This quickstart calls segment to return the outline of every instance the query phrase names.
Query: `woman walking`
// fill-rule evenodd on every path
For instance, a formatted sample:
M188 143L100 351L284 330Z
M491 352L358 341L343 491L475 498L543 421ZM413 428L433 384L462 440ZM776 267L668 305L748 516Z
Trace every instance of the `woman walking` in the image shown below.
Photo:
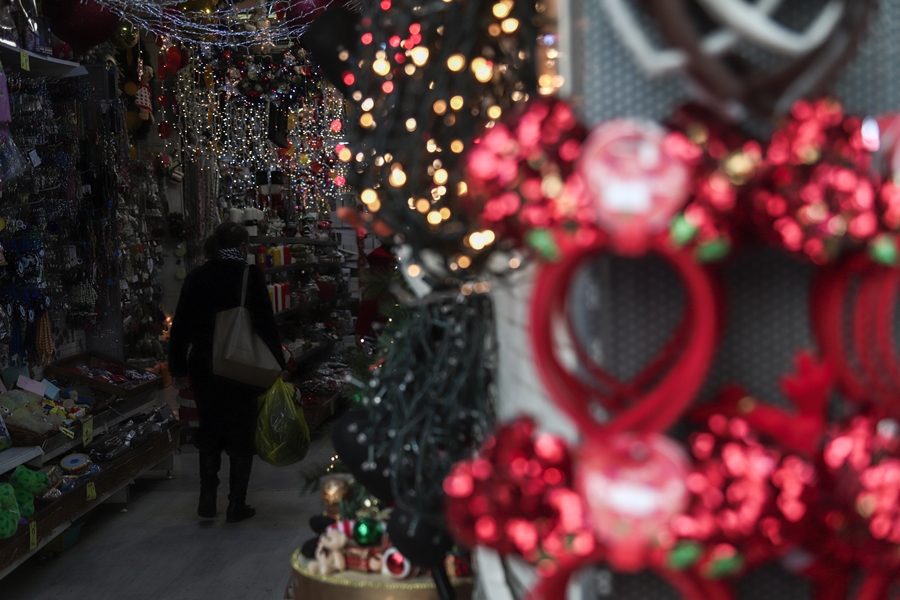
M226 222L216 228L214 237L217 248L205 247L205 251L216 256L191 272L185 280L172 324L169 349L169 366L176 388L183 389L189 384L194 394L199 416L199 426L194 445L199 449L201 486L198 513L202 518L214 518L216 514L216 500L222 451L230 457L229 500L226 515L226 522L236 522L255 516L255 509L245 503L255 450L254 437L257 413L257 398L266 390L213 374L213 344L216 313L240 306L244 269L250 268L247 286L245 306L249 311L255 332L268 346L283 369L285 365L273 312L263 273L258 267L246 265L249 239L247 231L238 224Z

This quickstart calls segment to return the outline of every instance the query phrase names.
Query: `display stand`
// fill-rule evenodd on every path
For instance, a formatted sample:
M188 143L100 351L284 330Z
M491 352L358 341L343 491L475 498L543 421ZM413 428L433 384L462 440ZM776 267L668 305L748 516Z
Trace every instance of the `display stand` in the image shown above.
M344 571L328 575L313 574L309 569L309 560L297 550L293 555L291 561L293 572L285 594L285 600L301 599L332 600L383 600L387 598L394 600L438 600L439 596L431 576L422 576L401 580L396 580L380 574L372 574L355 571ZM472 580L468 578L452 579L457 600L470 600L472 596Z
M84 482L55 501L37 511L27 527L21 527L13 537L0 542L0 580L7 575L63 532L77 520L119 492L141 475L152 469L176 451L183 423L176 421L166 430L141 446L110 463L103 465L102 471L89 481Z

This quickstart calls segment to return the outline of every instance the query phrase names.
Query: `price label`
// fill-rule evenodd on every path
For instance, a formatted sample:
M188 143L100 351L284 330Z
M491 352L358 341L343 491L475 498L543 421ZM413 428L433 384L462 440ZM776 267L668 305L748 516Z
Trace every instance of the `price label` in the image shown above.
M87 500L90 501L95 500L97 496L96 491L96 487L94 482L88 482L86 488Z
M26 51L22 50L20 52L20 65L21 69L26 71L30 71L30 56Z
M68 437L72 439L76 438L75 437L75 432L72 430L68 428L60 426L58 429Z
M84 422L82 428L82 437L83 445L87 446L87 445L91 443L93 439L93 417L92 417Z
M36 521L32 521L29 525L29 541L31 551L36 548L38 541L37 525Z

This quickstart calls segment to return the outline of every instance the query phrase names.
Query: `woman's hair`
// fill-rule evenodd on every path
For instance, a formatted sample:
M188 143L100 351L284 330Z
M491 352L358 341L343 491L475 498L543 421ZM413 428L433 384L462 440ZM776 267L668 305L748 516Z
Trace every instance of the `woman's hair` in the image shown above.
M210 235L206 240L204 244L204 255L206 260L210 260L218 257L219 245L215 235Z
M242 225L229 221L219 225L215 230L213 236L217 245L217 251L221 249L238 248L243 244L249 242L249 235L246 229Z

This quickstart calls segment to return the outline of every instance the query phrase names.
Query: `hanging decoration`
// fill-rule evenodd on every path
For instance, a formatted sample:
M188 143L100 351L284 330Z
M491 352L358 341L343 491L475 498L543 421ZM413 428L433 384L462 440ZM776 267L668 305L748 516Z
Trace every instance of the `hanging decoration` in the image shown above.
M347 188L347 168L338 158L345 149L343 125L344 102L335 89L323 81L315 66L299 48L272 55L245 54L234 50L205 49L190 68L179 71L178 88L174 96L188 162L202 165L204 171L223 175L217 184L217 201L224 207L258 206L273 209L283 221L287 211L303 213L327 212L334 209ZM277 173L279 193L267 193L259 185L270 180L270 173Z
M900 197L889 173L875 167L873 160L880 147L880 128L875 118L860 119L845 115L837 101L824 99L813 102L800 101L767 143L763 145L697 107L682 108L671 123L678 133L668 132L659 157L676 152L689 170L664 173L667 183L661 190L688 188L686 202L682 195L682 208L668 214L651 212L665 198L629 173L638 169L636 156L623 159L603 155L596 141L616 130L621 139L629 135L615 120L598 126L588 137L562 101L537 101L488 130L467 156L467 206L481 218L482 230L469 235L469 247L480 249L497 240L529 245L543 259L557 260L561 243L573 232L598 224L608 232L613 244L623 249L623 232L647 218L647 225L667 224L673 245L692 248L698 261L723 259L735 244L763 239L805 256L817 264L832 262L851 251L866 250L874 259L890 264L896 261L896 253L891 251L898 224L892 216ZM575 244L587 245L584 232Z
M275 47L289 44L301 34L308 23L329 6L343 6L351 4L351 0L282 0L253 3L216 2L212 0L157 0L153 2L138 0L90 0L88 5L121 18L140 30L175 41L191 44L221 43L230 47L252 47L266 51ZM79 16L86 9L79 9Z

